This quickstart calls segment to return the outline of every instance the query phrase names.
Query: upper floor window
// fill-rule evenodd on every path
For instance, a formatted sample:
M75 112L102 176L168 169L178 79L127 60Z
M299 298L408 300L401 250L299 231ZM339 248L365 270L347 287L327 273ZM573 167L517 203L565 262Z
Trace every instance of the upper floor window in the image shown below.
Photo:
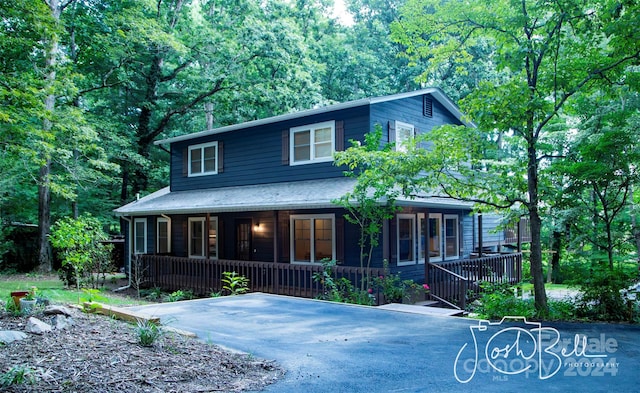
M396 134L395 132L395 142L396 150L406 152L408 145L409 141L413 139L415 135L415 127L410 124L397 121L395 123Z
M216 174L218 173L218 142L211 142L209 143L201 144L190 146L188 150L189 176L198 176Z
M333 154L335 150L335 121L331 121L293 128L290 129L290 139L293 143L290 143L290 155L292 158L291 165L295 165L333 160Z

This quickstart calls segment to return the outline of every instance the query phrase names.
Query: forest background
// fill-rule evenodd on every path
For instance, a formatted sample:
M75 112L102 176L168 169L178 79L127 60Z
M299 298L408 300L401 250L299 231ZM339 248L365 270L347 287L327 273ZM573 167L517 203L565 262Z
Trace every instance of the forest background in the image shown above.
M557 251L551 264L559 264L564 251L588 253L590 263L609 265L637 260L640 245L639 191L640 135L640 61L639 4L636 0L573 1L518 1L344 0L349 16L336 17L332 0L0 0L0 245L0 269L25 269L24 262L9 259L15 249L14 234L22 224L37 224L39 236L38 256L31 267L50 272L52 265L48 235L53 222L87 213L97 218L111 235L122 232L112 209L166 186L169 178L168 151L152 144L155 140L339 102L410 91L426 86L441 87L479 127L471 132L447 128L435 133L434 149L439 155L397 170L402 176L428 169L438 172L429 184L416 182L407 186L409 190L438 187L454 198L476 201L484 210L497 209L531 217L535 232L531 250L532 278L542 280L542 248ZM469 169L482 174L480 183L456 184L448 174L461 172L474 179ZM542 295L536 292L536 306L544 307Z

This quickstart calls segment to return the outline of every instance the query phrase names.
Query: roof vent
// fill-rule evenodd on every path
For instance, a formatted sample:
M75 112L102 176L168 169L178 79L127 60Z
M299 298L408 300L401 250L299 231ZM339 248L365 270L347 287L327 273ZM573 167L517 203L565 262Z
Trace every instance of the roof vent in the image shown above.
M433 117L433 103L432 99L428 95L424 95L423 98L423 115L426 117Z

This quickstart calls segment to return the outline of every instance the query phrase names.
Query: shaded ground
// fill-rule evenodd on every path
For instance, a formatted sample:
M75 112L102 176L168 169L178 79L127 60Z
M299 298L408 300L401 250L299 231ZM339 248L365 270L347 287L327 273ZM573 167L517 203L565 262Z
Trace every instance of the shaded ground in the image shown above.
M151 347L143 347L138 344L138 336L133 325L99 315L86 314L74 309L73 326L41 335L28 334L27 339L0 346L0 391L17 392L231 392L260 390L282 377L285 372L272 361L257 359L250 355L233 353L203 342L167 332ZM4 311L4 304L0 304L0 331L9 330L24 331L28 316L16 317ZM36 312L34 316L48 323L51 317ZM7 385L12 379L23 380L27 383Z

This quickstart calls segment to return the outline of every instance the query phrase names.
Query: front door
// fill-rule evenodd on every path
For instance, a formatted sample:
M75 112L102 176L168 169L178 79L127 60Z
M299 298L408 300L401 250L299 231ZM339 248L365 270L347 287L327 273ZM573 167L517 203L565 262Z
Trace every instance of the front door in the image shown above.
M251 260L252 250L252 219L241 219L236 221L236 260Z

